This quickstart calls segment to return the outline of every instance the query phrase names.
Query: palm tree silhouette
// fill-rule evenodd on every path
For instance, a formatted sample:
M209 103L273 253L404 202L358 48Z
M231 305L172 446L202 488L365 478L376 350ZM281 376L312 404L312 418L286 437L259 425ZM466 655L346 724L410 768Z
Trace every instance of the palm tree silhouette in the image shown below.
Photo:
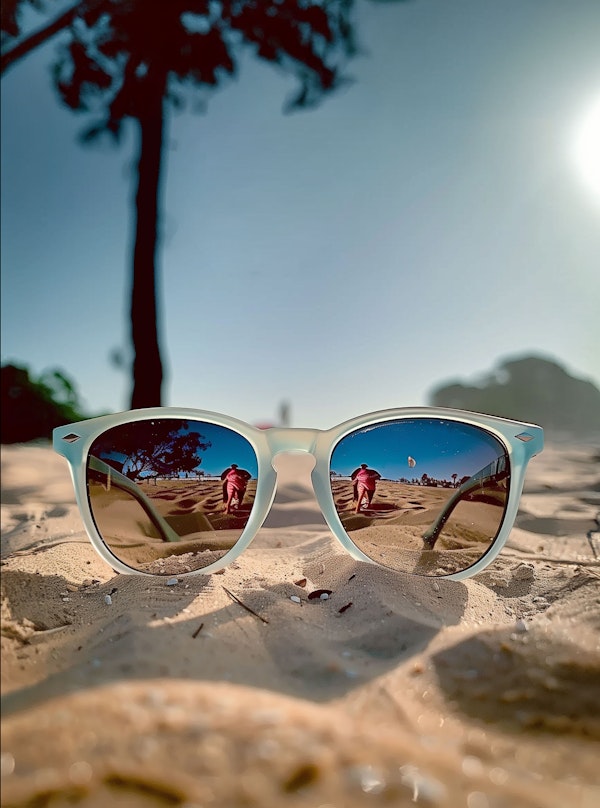
M286 109L314 106L325 94L340 85L344 65L357 51L351 17L354 0L121 0L80 0L31 37L20 37L19 15L28 0L6 0L2 7L3 44L8 44L2 57L2 72L58 32L68 30L68 37L61 45L53 71L55 83L65 104L73 110L87 112L94 119L82 136L86 142L108 132L118 142L126 119L137 123L138 143L131 295L131 339L134 355L131 407L153 406L162 404L163 365L160 351L156 284L161 202L162 156L169 109L185 107L190 91L217 86L238 72L236 58L244 46L250 46L258 57L296 75L300 87Z

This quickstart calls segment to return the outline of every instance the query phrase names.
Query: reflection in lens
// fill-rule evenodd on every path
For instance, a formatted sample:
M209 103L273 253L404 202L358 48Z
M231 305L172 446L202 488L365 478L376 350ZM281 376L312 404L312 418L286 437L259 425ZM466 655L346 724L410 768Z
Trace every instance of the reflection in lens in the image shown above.
M444 576L467 569L484 556L498 536L506 509L510 479L510 464L505 448L495 437L481 428L449 420L417 418L379 424L356 431L342 438L333 450L330 468L331 485L335 506L342 523L354 544L368 557L382 565L396 570L430 576Z
M205 422L177 419L157 419L124 424L106 431L94 441L89 451L87 465L87 487L91 512L98 531L111 553L123 563L137 570L154 574L174 575L202 569L219 560L235 545L247 523L254 503L257 475L257 460L253 447L245 438L230 429Z

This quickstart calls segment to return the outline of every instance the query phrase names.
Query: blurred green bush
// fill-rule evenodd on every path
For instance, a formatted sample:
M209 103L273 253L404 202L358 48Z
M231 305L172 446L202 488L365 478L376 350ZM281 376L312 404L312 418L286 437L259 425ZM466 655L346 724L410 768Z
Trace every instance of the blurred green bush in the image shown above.
M47 371L37 378L33 378L27 368L7 363L1 367L1 400L0 439L2 444L24 442L42 438L50 439L54 427L85 418L74 383L61 370L55 369Z

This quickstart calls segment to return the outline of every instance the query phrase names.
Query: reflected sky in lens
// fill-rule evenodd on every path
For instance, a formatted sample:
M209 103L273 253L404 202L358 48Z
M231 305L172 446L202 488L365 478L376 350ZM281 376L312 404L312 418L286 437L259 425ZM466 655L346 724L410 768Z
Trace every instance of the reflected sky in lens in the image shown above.
M253 448L245 438L233 431L221 426L212 424L195 422L189 422L189 431L200 432L212 445L202 453L202 460L201 469L207 474L219 474L233 463L248 470L255 479L258 473L256 457Z
M200 452L201 462L197 468L206 475L218 476L233 463L250 472L253 478L257 478L258 472L256 456L253 448L249 442L242 436L228 428L213 424L187 420L187 429L180 427L179 434L197 433L203 436L203 442L210 442L211 446ZM96 440L93 451L104 459L111 457L122 462L126 459L126 455L113 452L108 455L103 452L98 452L98 447L102 447L103 435ZM130 425L130 428L143 430L144 424L153 423L141 421ZM176 428L176 420L168 419L172 424ZM105 433L108 437L113 429Z
M400 478L420 478L423 474L440 479L450 479L454 473L459 478L470 475L487 465L504 453L503 447L493 436L478 428L454 422L435 419L414 419L414 420L381 424L358 431L343 438L333 451L330 469L337 474L347 476L363 463L376 470L386 479L396 480ZM417 461L414 467L409 466L409 457Z

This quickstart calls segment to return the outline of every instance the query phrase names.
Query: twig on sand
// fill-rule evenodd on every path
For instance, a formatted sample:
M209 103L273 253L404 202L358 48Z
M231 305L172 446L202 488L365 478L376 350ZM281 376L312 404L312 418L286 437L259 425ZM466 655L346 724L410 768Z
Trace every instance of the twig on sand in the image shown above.
M256 612L251 608L247 605L239 598L233 593L225 587L223 586L224 591L236 602L250 613L260 619L263 623L268 624L269 622L268 620Z
M204 626L204 625L203 621L193 633L192 636L193 640L194 639L197 637Z
M86 538L77 539L70 536L63 537L58 537L52 541L40 540L25 546L18 550L12 552L11 557L19 557L37 554L45 551L53 547L69 543L78 543L84 545L89 545L89 540Z
M43 634L47 636L48 635L62 630L71 626L73 624L67 621L67 623L57 626L49 628L35 628L35 636Z
M600 534L598 531L590 530L587 533L587 539L593 554L594 558L598 559L598 554L594 545L594 540L600 538ZM600 511L596 516L595 520L597 525L600 529Z

